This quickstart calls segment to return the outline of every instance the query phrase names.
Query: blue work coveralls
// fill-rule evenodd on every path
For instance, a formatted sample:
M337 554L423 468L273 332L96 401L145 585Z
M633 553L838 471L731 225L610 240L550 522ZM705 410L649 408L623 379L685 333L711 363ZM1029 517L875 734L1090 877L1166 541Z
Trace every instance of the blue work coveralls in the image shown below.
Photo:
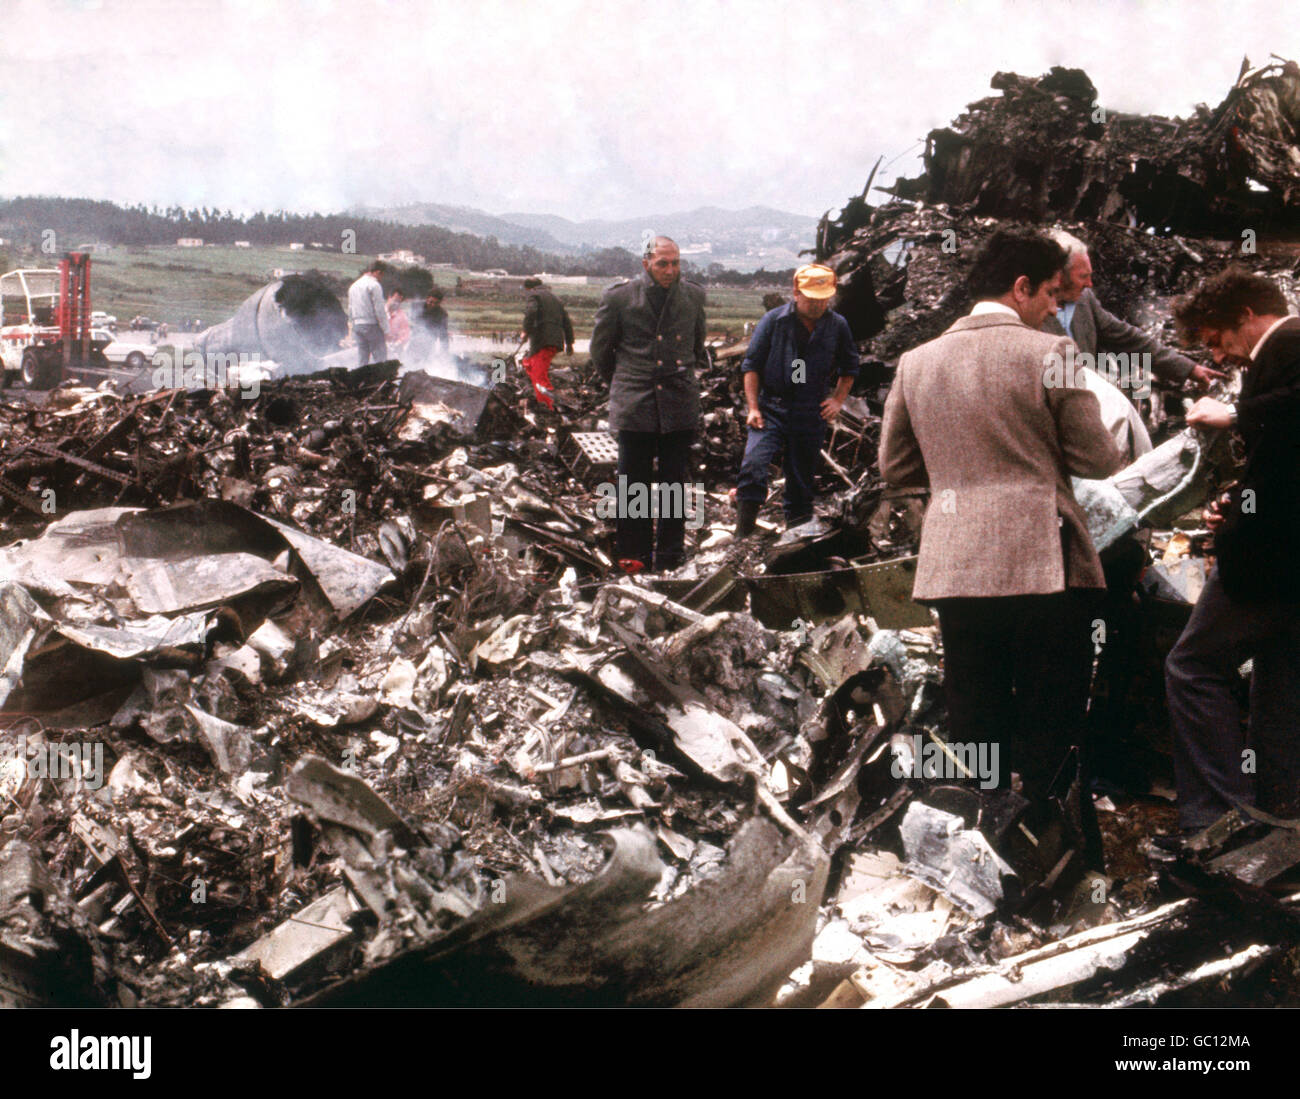
M827 427L819 408L839 378L859 374L858 352L846 319L829 309L809 334L791 302L768 312L756 325L741 371L760 374L759 408L765 421L763 429L750 428L738 481L737 498L760 502L766 500L769 468L784 448L785 484L784 511L789 526L813 516L813 484Z

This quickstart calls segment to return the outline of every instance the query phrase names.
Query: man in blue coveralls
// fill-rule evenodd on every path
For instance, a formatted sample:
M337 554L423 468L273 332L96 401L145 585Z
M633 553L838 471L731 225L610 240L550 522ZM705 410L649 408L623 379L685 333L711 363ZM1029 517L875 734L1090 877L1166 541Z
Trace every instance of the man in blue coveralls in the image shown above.
M788 529L813 518L814 480L828 423L834 420L849 393L859 369L857 350L846 319L829 309L836 292L836 277L832 269L816 263L799 267L794 276L794 301L767 312L757 325L741 368L747 407L748 436L737 487L737 538L753 532L759 509L766 499L769 466L784 448L785 495L784 510Z

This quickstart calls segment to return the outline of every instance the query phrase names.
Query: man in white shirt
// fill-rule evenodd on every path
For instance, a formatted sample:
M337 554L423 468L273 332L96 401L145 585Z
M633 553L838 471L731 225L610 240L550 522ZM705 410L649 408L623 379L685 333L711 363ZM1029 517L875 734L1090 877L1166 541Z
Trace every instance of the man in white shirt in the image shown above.
M1174 306L1179 330L1208 347L1217 362L1234 362L1243 366L1242 391L1235 405L1203 397L1188 411L1187 424L1202 429L1233 429L1240 435L1248 458L1239 485L1206 509L1205 522L1214 533L1217 559L1179 641L1166 659L1166 683L1173 741L1180 824L1186 833L1205 827L1237 805L1253 806L1276 816L1300 816L1300 582L1292 555L1300 535L1300 318L1289 316L1286 296L1274 281L1239 269L1229 269L1208 280ZM1252 659L1248 734L1243 736L1235 692L1241 664ZM1177 850L1181 837L1172 837L1167 846Z
M364 366L371 362L381 362L387 359L386 339L389 332L389 317L381 285L378 278L381 271L381 265L377 261L368 267L350 287L348 292L349 314L358 354L358 366Z

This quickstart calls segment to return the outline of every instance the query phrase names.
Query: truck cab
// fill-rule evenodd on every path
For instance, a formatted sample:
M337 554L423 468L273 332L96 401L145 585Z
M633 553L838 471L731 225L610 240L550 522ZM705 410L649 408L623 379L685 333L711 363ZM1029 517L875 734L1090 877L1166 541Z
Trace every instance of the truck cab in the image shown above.
M19 269L0 275L0 358L5 384L18 375L29 389L49 389L61 382L68 370L86 367L99 372L109 366L102 352L107 343L101 335L91 336L89 302L89 258L82 253L69 253L56 269Z

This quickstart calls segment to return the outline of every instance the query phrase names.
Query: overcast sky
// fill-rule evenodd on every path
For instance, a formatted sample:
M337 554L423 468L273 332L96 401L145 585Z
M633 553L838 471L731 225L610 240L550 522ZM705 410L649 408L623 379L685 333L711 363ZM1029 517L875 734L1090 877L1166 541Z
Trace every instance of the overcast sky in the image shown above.
M986 94L997 69L1036 75L1056 64L1085 68L1109 109L1187 115L1197 102L1218 103L1236 77L1243 54L1259 65L1271 52L1300 59L1295 5L1277 0L1159 0L913 2L862 0L295 0L4 0L0 51L0 194L58 194L133 203L306 211L424 201L586 217L630 217L712 204L736 209L757 203L816 216L860 190L876 157L884 154L892 174L915 175L923 135Z

